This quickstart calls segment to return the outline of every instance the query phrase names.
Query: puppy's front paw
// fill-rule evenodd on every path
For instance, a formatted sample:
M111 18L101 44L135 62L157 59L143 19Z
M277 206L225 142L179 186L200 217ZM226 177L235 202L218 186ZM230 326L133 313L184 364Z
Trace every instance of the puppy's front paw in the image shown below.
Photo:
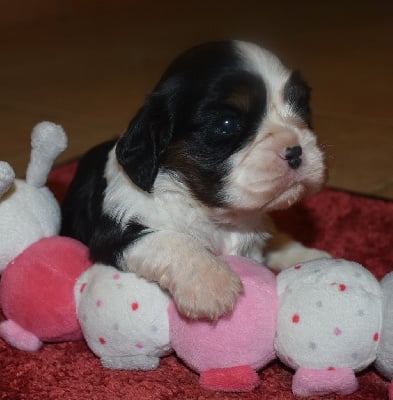
M232 311L239 295L243 290L243 286L241 281L237 274L230 270L226 263L218 259L216 259L206 264L195 269L182 281L178 281L172 293L179 312L189 318L196 319L206 318L212 320L218 319L219 317Z

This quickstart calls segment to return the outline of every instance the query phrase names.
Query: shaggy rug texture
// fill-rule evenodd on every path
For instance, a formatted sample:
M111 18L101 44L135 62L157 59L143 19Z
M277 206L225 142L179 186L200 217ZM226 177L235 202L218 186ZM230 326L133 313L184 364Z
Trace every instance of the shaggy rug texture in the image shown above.
M32 353L23 352L12 348L0 339L0 399L15 400L50 400L61 399L112 400L177 399L181 400L196 399L248 399L285 400L294 398L291 389L292 372L277 361L260 371L261 385L251 393L231 394L210 392L199 388L198 375L192 372L173 355L164 358L158 370L147 372L113 371L103 368L98 360L83 341L57 344L46 344L40 351ZM379 279L393 269L393 202L364 197L333 190L325 190L287 211L276 213L274 217L279 227L306 245L329 251L333 256L356 261L362 264L375 274ZM357 392L344 398L350 400L370 399L375 400L387 399L388 385L371 367L358 375L360 388ZM55 169L50 176L49 185L61 202L69 182L74 174L76 166L75 162ZM323 397L327 400L343 398L339 396L332 395Z

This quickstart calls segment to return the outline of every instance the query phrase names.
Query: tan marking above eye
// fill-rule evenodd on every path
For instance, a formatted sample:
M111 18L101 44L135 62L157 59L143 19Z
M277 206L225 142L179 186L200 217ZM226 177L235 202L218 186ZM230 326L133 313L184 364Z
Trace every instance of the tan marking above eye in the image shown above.
M250 93L240 92L236 93L232 93L229 97L225 99L225 103L237 109L239 109L243 111L246 111L250 109L252 102L252 97Z

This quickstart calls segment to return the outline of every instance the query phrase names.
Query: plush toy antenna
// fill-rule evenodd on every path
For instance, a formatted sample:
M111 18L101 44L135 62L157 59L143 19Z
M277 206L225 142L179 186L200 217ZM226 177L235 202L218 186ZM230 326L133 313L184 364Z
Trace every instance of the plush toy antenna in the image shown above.
M28 184L39 188L45 186L48 175L57 156L65 150L67 146L67 137L65 132L62 127L51 122L44 121L38 124L33 128L31 136L31 147L32 147L29 165L28 166L26 176L26 180Z
M4 161L0 161L0 197L8 191L10 187L13 183L15 179L15 174L13 169L8 163Z

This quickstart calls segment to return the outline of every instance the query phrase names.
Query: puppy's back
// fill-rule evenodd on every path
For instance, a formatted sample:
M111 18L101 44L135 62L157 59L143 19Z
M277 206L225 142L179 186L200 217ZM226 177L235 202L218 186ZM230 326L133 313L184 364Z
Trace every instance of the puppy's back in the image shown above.
M105 188L107 184L104 176L104 172L109 152L115 144L117 139L105 142L94 147L85 154L80 161L75 175L69 187L61 207L62 211L62 222L61 235L73 237L81 241L88 245L94 229L94 225L102 210L102 204Z

